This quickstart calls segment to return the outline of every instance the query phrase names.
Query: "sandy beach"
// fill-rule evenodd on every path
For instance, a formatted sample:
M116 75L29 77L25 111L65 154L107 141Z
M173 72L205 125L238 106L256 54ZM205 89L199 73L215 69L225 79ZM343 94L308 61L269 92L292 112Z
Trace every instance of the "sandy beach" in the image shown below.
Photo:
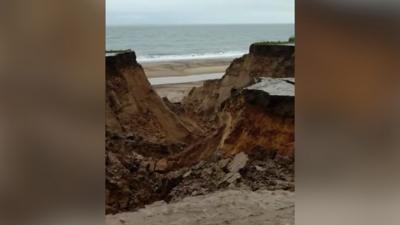
M202 74L219 73L224 72L234 58L214 58L210 59L192 59L182 60L151 62L139 62L143 67L147 76L150 78L154 77L177 76L184 76L196 74Z
M221 77L234 58L214 58L212 59L198 59L176 60L170 61L148 62L141 62L146 74L153 86L156 92L162 97L167 97L172 102L180 102L184 96L188 94L193 87L201 86L204 80L213 79L217 79ZM180 80L179 77L183 77Z

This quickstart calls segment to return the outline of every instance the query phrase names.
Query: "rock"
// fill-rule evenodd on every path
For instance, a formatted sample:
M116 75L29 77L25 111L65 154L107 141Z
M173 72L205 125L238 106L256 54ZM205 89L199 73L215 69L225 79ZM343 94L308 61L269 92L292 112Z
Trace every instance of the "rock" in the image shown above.
M226 175L225 181L231 184L237 181L237 180L241 178L241 175L238 173L230 173Z
M242 153L237 154L229 164L228 166L228 170L232 173L236 173L240 171L239 170L246 166L247 162L249 158L248 157L245 153L241 152Z
M255 167L257 171L263 172L266 171L266 168L261 167L256 165Z
M198 163L194 166L193 165L193 169L197 170L203 167L206 163L205 161L201 161Z
M224 169L226 167L230 160L228 159L222 159L224 160L220 160L217 165L218 165L219 168Z
M168 166L168 161L166 159L162 159L160 160L156 163L155 170L155 171L159 172L163 172L167 170Z
M192 174L192 170L190 170L184 174L183 177L184 178L188 177Z
M147 170L152 171L156 170L155 169L155 162L150 160L148 161L145 160L141 162L141 166Z

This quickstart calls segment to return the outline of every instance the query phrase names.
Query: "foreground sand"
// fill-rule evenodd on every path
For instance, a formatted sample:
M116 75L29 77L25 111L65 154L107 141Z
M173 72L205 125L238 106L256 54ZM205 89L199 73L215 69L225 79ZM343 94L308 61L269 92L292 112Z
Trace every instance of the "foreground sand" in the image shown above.
M239 225L247 225L251 224L264 225L285 225L294 224L294 193L285 191L260 191L254 192L242 190L229 190L210 194L204 196L188 197L179 202L168 204L161 202L155 203L146 207L136 212L113 215L106 216L106 224L109 225L220 225L224 224Z
M154 77L175 76L183 76L196 74L200 74L217 73L224 72L234 58L221 58L219 59L198 59L166 61L158 62L139 62L143 67L148 78Z

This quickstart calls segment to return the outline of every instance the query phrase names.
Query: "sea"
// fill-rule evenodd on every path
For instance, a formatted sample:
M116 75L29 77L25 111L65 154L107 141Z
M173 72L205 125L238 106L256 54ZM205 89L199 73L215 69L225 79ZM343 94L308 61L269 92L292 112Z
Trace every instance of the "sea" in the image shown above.
M196 59L223 58L237 57L248 52L250 44L261 41L286 41L293 36L295 28L294 24L263 24L251 25L248 24L244 25L156 25L106 26L106 50L125 50L130 49L135 51L139 62Z

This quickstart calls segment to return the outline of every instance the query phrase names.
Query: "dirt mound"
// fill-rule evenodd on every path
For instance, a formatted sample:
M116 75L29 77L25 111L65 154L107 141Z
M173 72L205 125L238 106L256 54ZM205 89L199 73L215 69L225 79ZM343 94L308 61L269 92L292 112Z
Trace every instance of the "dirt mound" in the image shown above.
M230 97L232 92L243 88L250 85L254 82L254 78L261 77L271 77L275 78L290 77L294 77L294 46L286 45L270 45L254 44L250 46L250 52L242 57L234 60L228 68L222 79L207 82L201 87L193 88L190 92L188 96L184 98L183 103L187 110L191 110L199 114L209 115L217 111L222 103Z

